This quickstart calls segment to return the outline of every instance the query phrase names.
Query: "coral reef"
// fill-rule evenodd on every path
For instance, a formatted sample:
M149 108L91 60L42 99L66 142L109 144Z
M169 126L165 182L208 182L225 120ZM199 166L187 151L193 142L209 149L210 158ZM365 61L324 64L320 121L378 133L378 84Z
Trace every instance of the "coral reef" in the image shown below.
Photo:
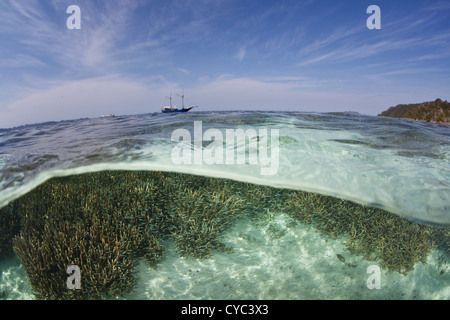
M14 205L9 205L0 209L0 258L14 254L12 242L13 237L17 235L20 231L20 223L21 225L20 217L14 213L15 211Z
M18 235L10 233L7 238L14 243L14 250L24 266L32 289L38 299L98 299L116 297L133 290L136 282L134 271L135 260L142 257L152 267L156 267L165 250L160 244L162 238L174 238L179 255L199 258L208 257L213 249L220 250L226 249L219 239L221 234L230 226L236 217L245 214L244 201L238 197L229 197L227 186L210 191L208 186L218 183L210 178L155 172L100 172L68 177L51 179L1 211L22 220L22 226ZM81 267L82 285L80 290L68 290L66 286L67 275L66 270L71 264Z
M224 245L219 241L219 237L227 227L229 227L234 218L241 213L242 200L238 198L227 197L227 193L223 191L217 192L209 192L193 191L189 189L184 189L176 194L176 198L171 203L167 212L171 223L175 228L172 235L176 242L176 248L180 255L197 257L202 258L211 255L211 249L224 249Z
M312 223L321 231L332 236L345 235L349 238L345 244L352 253L362 254L368 261L380 261L381 266L390 270L406 274L411 270L417 262L425 262L430 251L438 246L449 251L450 228L436 227L419 224L377 208L367 207L344 200L306 192L295 192L288 198L286 211L295 218L305 223Z
M93 188L86 194L82 193L83 186L88 189L88 184L80 184L78 180L64 178L53 180L39 187L20 201L21 206L17 213L23 217L23 226L20 234L14 238L14 250L24 266L31 286L37 298L42 299L97 299L113 297L132 290L136 282L133 259L142 256L153 266L163 251L156 237L147 226L145 215L138 205L124 208L125 195L109 188ZM66 270L69 265L76 265L80 267L82 276L82 285L80 290L68 290L66 286L67 275ZM84 177L88 180L93 177Z
M286 212L299 221L313 224L324 233L335 236L345 235L348 239L346 245L351 252L363 255L370 260L380 260L383 267L406 274L419 261L425 262L430 249L440 246L448 251L450 242L449 228L432 227L411 222L382 210L358 205L348 201L311 193L279 189L222 179L174 173L139 171L105 171L75 176L56 178L50 180L0 210L0 255L11 253L13 248L25 268L30 284L38 299L95 299L114 298L133 290L136 284L135 266L137 259L142 259L155 269L166 249L160 244L169 239L174 241L178 253L183 257L204 258L210 256L215 250L225 251L233 249L226 247L221 238L224 233L237 219L248 218L254 222L267 220L270 212ZM77 265L81 271L81 290L68 290L66 283L68 278L67 269L71 265Z
M232 194L232 184L226 180L173 173L165 173L163 177L159 176L157 198L158 214L152 216L152 225L157 226L159 234L163 234L175 240L177 252L182 256L188 257L203 258L210 256L212 250L223 250L227 248L220 242L220 237L226 229L230 227L237 217L245 215L248 211L243 198Z

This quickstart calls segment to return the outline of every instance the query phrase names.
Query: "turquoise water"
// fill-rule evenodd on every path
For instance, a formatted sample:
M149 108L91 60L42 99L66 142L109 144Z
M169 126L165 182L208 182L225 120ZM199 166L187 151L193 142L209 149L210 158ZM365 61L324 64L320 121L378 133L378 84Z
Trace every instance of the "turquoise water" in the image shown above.
M396 216L425 225L449 226L450 222L450 131L448 126L350 113L340 113L194 112L181 115L151 114L47 123L0 130L0 208L13 203L53 178L71 176L103 171L138 171L180 173L269 187L279 190L310 192L348 201L360 205L382 209ZM420 262L406 275L381 267L381 289L368 289L368 267L378 264L350 251L344 244L346 235L332 236L320 233L315 227L297 220L283 210L286 198L279 197L274 206L258 207L255 211L230 225L221 235L221 241L234 250L227 252L213 250L212 255L204 258L180 256L171 237L160 240L167 250L155 270L138 261L134 266L140 278L134 291L121 297L128 299L394 299L450 299L448 250L432 250L425 263ZM3 259L0 287L6 298L25 299L34 297L23 266L16 257ZM248 134L247 140L231 140L226 134L240 130ZM238 155L244 155L242 164ZM184 179L173 182L181 184Z
M187 173L226 178L266 185L320 193L339 197L359 203L376 205L402 216L427 222L449 225L450 221L450 131L448 126L396 119L347 114L225 112L173 115L151 114L110 118L88 119L31 125L12 129L0 129L0 207L52 177L108 169L156 170ZM183 128L191 132L192 148L194 148L194 120L202 123L202 134L211 128L221 131L224 136L227 129L253 129L258 132L265 128L269 136L272 130L279 129L279 164L275 175L261 175L261 168L270 167L259 162L255 165L247 164L220 164L194 163L194 159L188 164L174 164L170 154L178 143L171 140L174 131ZM212 142L212 137L203 142L203 148Z

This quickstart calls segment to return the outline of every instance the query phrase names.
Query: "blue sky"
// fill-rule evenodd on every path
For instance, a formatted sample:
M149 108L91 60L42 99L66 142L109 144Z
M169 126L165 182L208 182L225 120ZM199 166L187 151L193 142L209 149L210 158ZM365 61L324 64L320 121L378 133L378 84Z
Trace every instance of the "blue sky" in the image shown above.
M138 114L158 111L169 102L165 97L172 91L176 105L181 103L176 95L184 88L188 104L198 105L201 111L216 110L329 111L357 111L364 114L375 115L393 105L443 99L450 100L450 1L349 0L345 1L299 0L160 0L154 1L76 0L1 0L0 5L0 128L30 123L100 116L104 114ZM81 10L81 30L69 30L65 24L70 15L65 12L70 5L78 5ZM366 11L371 4L381 8L381 30L369 30L365 23L370 16Z

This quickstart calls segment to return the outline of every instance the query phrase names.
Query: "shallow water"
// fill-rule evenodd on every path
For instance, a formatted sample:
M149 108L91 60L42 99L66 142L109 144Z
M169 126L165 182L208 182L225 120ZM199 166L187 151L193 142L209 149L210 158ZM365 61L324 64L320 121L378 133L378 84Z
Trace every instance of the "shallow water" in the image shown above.
M92 234L119 236L120 229L98 221L112 219L113 224L134 228L142 233L151 232L164 250L151 266L137 252L118 246L117 267L129 266L139 274L131 292L117 294L118 298L134 299L450 299L448 245L450 214L450 132L447 126L395 119L348 114L217 112L176 115L151 114L39 124L0 130L0 207L9 214L26 217L14 235L49 249L65 250L81 243L78 232L93 233L83 241L101 243L101 237ZM31 287L43 289L30 278L33 268L21 250L30 250L23 245L14 248L19 258L0 258L1 272L0 293L3 298L28 299L34 297ZM94 273L90 283L98 283L98 275L110 261L89 264L76 260L94 253L80 250L67 256ZM49 282L67 278L65 267L51 261L44 265ZM381 289L369 289L369 266L380 267ZM249 140L227 142L227 131L249 130ZM400 249L391 244L399 240L389 233L400 233L418 246L403 243ZM81 220L66 228L56 220L79 214ZM374 235L364 238L374 225L380 227L374 234L387 236L386 244ZM136 280L125 272L119 273L120 281L127 285ZM119 238L130 242L136 251L141 242L134 237ZM130 211L134 216L135 225L120 220ZM238 154L241 146L245 151L245 163L240 164ZM33 227L37 230L35 238L29 238ZM54 238L44 238L49 231L54 232ZM180 141L180 132L190 139ZM189 242L193 236L198 238L192 246ZM232 158L227 158L229 151L236 153ZM158 194L157 198L147 198L149 194ZM38 212L36 223L30 218ZM438 231L439 238L429 238ZM61 244L65 238L72 244ZM196 175L177 175L170 172Z
M345 237L334 238L321 234L312 226L299 223L283 213L268 212L264 220L246 219L239 221L223 235L223 241L234 250L227 253L214 251L211 257L201 259L180 256L172 240L167 240L163 243L167 250L155 269L150 267L141 259L136 262L135 270L139 280L133 292L110 298L136 300L267 300L342 299L369 300L373 299L424 300L450 300L450 260L447 253L435 249L428 257L425 263L420 262L406 275L380 268L380 289L369 289L367 282L369 278L368 267L380 265L361 256L350 253L344 244ZM2 275L0 282L0 292L3 293L2 299L35 299L27 279L25 271L18 258L0 259L0 268Z
M228 112L213 112L173 115L151 114L110 118L88 119L32 125L9 129L0 129L0 207L52 177L107 169L132 170L152 170L171 171L234 179L246 182L313 192L340 197L362 204L373 204L405 217L431 223L450 224L450 131L448 126L396 119L347 114ZM226 130L253 129L262 137L260 129L267 129L268 146L270 150L270 137L273 130L279 130L279 143L278 164L274 175L262 175L262 169L270 167L262 163L259 157L256 164L249 164L248 157L245 164L208 164L200 160L200 164L195 163L193 154L191 164L173 164L172 152L178 141L171 141L173 131L184 128L191 133L191 148L195 154L198 138L204 151L214 138L207 139L202 136L209 128L223 132L224 141ZM203 125L198 136L194 131L194 121L199 121Z
M323 236L312 228L295 222L285 215L274 213L275 217L266 223L258 225L251 221L239 222L225 237L228 244L233 246L234 252L230 254L216 253L211 258L203 260L182 258L174 252L169 252L156 270L140 265L139 270L143 280L134 293L126 297L130 299L184 299L193 300L200 299L225 300L232 299L253 300L346 299L358 300L381 299L437 299L448 300L450 296L450 262L442 252L435 251L428 259L426 264L419 263L412 272L405 276L396 272L391 272L381 269L380 282L380 289L369 289L367 285L369 267L378 264L366 260L360 256L349 253L340 239ZM336 255L342 255L346 261L341 261ZM445 274L440 274L441 270L445 270Z

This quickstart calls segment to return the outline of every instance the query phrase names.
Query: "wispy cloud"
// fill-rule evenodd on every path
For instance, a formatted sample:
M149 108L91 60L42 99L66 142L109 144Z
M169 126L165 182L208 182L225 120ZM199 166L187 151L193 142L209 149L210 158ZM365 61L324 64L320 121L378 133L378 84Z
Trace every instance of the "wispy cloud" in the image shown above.
M189 89L189 96L196 98L196 104L211 109L242 110L240 109L281 111L285 110L325 112L340 111L357 111L363 104L368 110L373 109L369 114L375 114L388 103L388 96L379 95L375 96L371 92L353 93L339 91L339 85L336 89L333 83L324 83L319 80L309 79L307 82L305 78L280 77L262 79L243 77L234 77L230 75L225 75L209 81L203 85ZM310 84L316 80L316 85Z
M177 68L178 71L182 73L188 75L186 74L190 74L190 71L186 69L182 68Z
M117 45L126 37L127 23L140 1L127 1L111 2L104 2L105 6L96 6L90 1L81 1L82 17L82 30L68 30L65 22L69 16L66 12L69 1L52 1L48 2L36 1L19 2L12 0L3 0L0 5L0 28L10 41L15 41L19 51L24 55L37 57L44 54L52 63L70 69L71 74L75 70L84 70L97 71L111 70L116 64ZM50 15L51 11L55 15Z
M129 106L133 106L135 112L139 113L156 112L164 102L163 96L175 85L171 83L165 83L159 80L156 85L133 79L117 75L80 80L68 81L61 83L55 83L46 89L33 90L28 92L21 98L9 104L7 109L2 111L0 119L0 128L6 128L23 124L65 120L86 117L98 117L104 114L112 113L117 115L129 113Z
M447 1L439 1L436 3L427 3L425 7L424 6L424 11L436 11L440 13L442 13L442 11L449 10L450 10L450 3Z
M389 71L388 72L374 73L367 75L367 79L368 78L375 80L385 81L388 78L396 76L410 76L416 74L426 74L438 72L439 70L435 68L406 68L402 69L398 69Z
M321 52L326 49L333 45L340 44L345 39L361 31L352 28L337 28L339 29L334 29L332 33L325 37L317 39L301 48L298 52L299 57L315 54L319 51Z
M0 68L14 68L35 67L44 67L48 65L41 60L35 57L31 56L27 54L23 54L19 53L14 57L7 58L0 61Z
M384 53L396 51L403 52L407 52L410 56L414 54L414 49L420 49L426 46L434 46L439 45L442 41L443 36L440 34L439 38L433 37L426 38L418 36L414 37L384 37L378 41L370 42L364 39L347 41L341 41L332 46L328 46L332 40L326 40L314 44L314 49L308 47L309 54L305 55L301 62L298 63L298 66L308 66L323 62L339 63L343 62L354 61L361 58L374 57Z
M243 61L246 55L246 51L244 47L241 47L236 55L237 60L239 61Z
M409 59L408 61L411 62L415 62L431 60L444 59L450 59L450 52L443 52L445 53L427 54Z
M430 91L442 82L441 88L449 83L443 80L449 68L450 32L443 10L448 10L447 1L434 1L426 4L416 1L410 6L391 3L382 6L382 30L372 32L365 27L366 12L355 8L356 0L324 5L320 0L300 1L182 0L151 1L145 0L80 0L76 2L69 0L1 0L0 5L0 106L1 120L23 119L32 113L36 119L58 116L62 119L95 115L105 112L116 114L127 98L136 106L132 112L148 111L148 101L154 101L154 111L158 111L168 93L184 87L199 105L252 108L280 105L321 110L345 107L344 100L351 102L345 109L349 110L365 99L351 98L376 84L379 92L388 89L383 80L400 87L411 77L418 79L424 73L435 80L420 92ZM67 30L67 6L78 4L82 12L82 30ZM95 106L96 110L78 108L79 112L61 105L75 107L76 103Z
M330 29L329 34L316 35L316 39L302 47L298 52L298 66L306 66L321 65L328 63L354 62L360 59L370 57L376 58L381 55L387 53L402 54L405 61L412 61L424 57L423 50L432 48L438 52L450 50L448 43L448 29L436 33L436 26L442 25L446 15L442 13L448 11L448 2L439 2L434 4L427 3L422 6L412 5L406 10L399 12L398 8L382 11L383 30L375 31L370 31L363 27L358 28L346 26Z

